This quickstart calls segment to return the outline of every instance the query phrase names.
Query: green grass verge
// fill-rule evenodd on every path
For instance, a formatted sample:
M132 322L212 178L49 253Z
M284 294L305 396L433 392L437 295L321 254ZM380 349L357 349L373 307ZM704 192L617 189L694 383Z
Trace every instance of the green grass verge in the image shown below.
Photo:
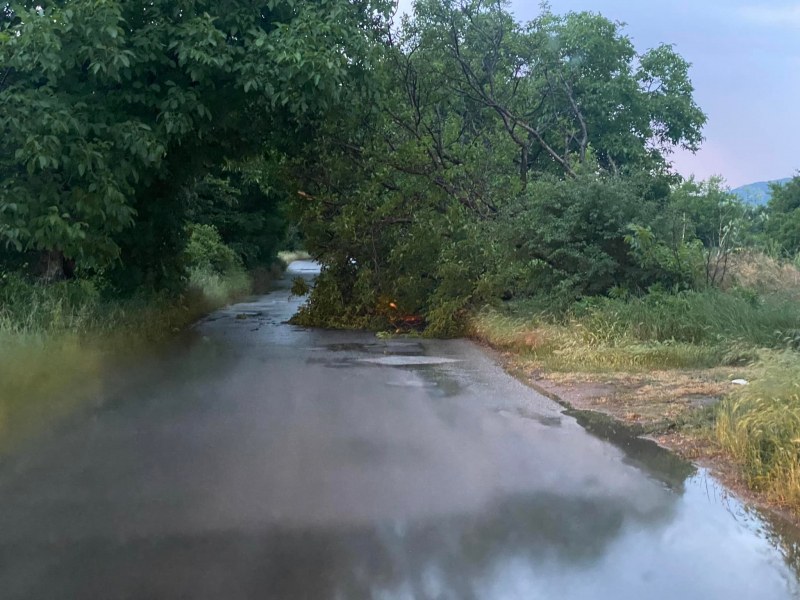
M196 270L190 273L187 291L180 297L153 296L113 301L105 300L91 282L65 282L51 285L33 284L7 277L0 291L0 380L0 450L27 436L32 430L69 413L92 396L99 381L98 375L112 363L117 364L166 340L205 314L249 292L251 285L250 277L239 269L225 276Z

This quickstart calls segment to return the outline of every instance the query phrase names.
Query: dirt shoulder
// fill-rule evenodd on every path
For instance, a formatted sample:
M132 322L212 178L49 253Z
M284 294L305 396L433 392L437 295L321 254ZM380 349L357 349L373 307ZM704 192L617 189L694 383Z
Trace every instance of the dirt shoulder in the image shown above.
M546 371L534 362L512 352L501 351L500 356L506 370L521 381L571 409L596 412L609 416L681 457L708 470L724 485L747 504L775 515L796 527L800 527L800 516L747 487L735 461L723 451L714 439L713 424L714 405L734 386L731 380L747 376L746 370L735 370L730 367L698 370L670 370L641 373L575 373Z

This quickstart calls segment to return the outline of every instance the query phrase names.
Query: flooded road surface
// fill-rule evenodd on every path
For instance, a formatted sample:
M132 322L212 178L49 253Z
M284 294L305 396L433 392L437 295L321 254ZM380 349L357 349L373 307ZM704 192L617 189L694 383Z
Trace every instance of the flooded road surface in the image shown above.
M288 279L282 288L258 300L215 313L200 324L193 339L150 362L130 368L130 380L110 379L103 403L0 463L0 596L4 599L473 599L784 599L798 596L794 534L782 534L726 496L710 478L657 448L606 432L608 441L590 434L552 402L510 378L474 345L463 341L381 340L367 333L304 330L284 323L298 305L288 298ZM294 264L310 277L313 265Z

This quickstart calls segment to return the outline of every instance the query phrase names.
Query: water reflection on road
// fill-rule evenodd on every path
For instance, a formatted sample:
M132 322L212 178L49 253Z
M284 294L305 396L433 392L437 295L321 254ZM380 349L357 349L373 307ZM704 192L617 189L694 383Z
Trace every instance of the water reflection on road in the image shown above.
M284 323L297 307L284 287L257 300L220 311L197 326L195 337L169 354L131 367L129 382L108 382L112 392L101 406L0 464L0 587L2 598L543 598L796 598L797 574L791 567L794 532L774 529L731 499L704 473L654 447L604 432L591 436L558 406L507 376L477 348L464 341L380 340L367 333L304 330ZM294 267L312 277L313 264Z

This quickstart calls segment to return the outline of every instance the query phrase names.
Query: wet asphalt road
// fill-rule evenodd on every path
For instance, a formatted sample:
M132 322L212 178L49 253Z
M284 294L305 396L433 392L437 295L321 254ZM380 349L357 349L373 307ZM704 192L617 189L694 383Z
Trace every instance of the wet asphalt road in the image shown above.
M288 279L280 289L255 301L217 312L199 324L191 340L108 381L104 402L0 462L0 598L5 599L465 599L779 599L798 597L797 573L777 546L769 525L748 512L704 474L647 444L617 439L615 445L586 432L556 404L509 377L484 353L465 341L381 340L368 333L305 330L283 323L298 307L287 295ZM293 269L310 277L313 265L296 263Z

